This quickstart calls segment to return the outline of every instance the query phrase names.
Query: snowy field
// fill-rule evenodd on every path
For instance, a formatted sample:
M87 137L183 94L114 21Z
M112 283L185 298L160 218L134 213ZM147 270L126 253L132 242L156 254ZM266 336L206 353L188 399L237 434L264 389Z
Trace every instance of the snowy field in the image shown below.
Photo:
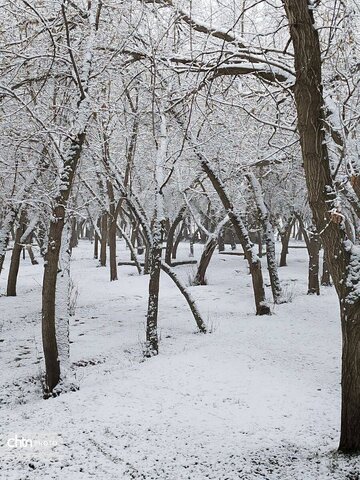
M99 268L92 258L92 246L85 240L73 252L72 273L79 292L76 313L71 322L71 361L79 389L48 400L42 400L40 380L43 368L41 356L40 311L42 265L31 266L27 259L21 263L17 298L0 297L1 392L0 396L1 450L1 479L62 479L227 480L244 479L355 480L360 478L359 461L336 454L339 431L340 403L340 327L336 294L332 288L322 288L321 297L307 297L307 254L305 249L290 249L289 266L278 270L290 302L273 308L273 316L255 317L249 276L244 258L215 254L208 271L208 286L190 287L212 332L206 335L197 334L193 319L182 297L168 278L162 277L160 304L160 355L143 362L142 351L144 338L148 277L138 276L134 267L119 267L119 281L110 284L108 268ZM57 445L37 448L11 447L7 444L16 438L44 439ZM187 282L193 266L176 267ZM0 279L0 292L4 294L7 265ZM128 253L119 242L119 258L128 260ZM183 244L178 258L187 259L188 247ZM201 246L196 245L197 257L201 252Z

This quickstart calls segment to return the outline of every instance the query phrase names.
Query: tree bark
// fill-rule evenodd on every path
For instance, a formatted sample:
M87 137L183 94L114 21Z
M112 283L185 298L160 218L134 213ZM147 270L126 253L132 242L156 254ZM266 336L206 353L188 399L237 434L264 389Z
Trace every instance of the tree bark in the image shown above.
M206 173L214 188L218 194L228 216L233 225L243 249L246 258L248 262L250 273L252 277L253 288L256 310L256 314L259 315L270 314L270 309L266 301L261 265L260 259L258 257L254 252L254 246L250 240L248 233L245 226L240 217L236 213L233 206L230 201L221 182L211 168L208 162L203 158L201 158L201 165L204 172Z
M21 238L24 232L25 211L23 210L20 216L19 224L16 230L14 244L12 252L7 285L7 296L16 296L16 288L21 254L23 247L21 243Z
M186 205L183 205L174 220L168 231L166 247L165 256L165 262L169 265L171 265L171 257L174 244L174 240L176 229L178 226L183 220L187 209Z
M206 279L205 277L207 269L213 254L216 248L217 244L217 239L210 236L204 247L200 260L196 274L193 281L193 285L206 285Z
M101 219L101 230L100 251L100 266L106 266L107 254L107 249L108 227L108 215L106 212L102 214Z
M282 246L280 257L279 267L282 267L287 266L287 258L289 242L291 234L291 231L295 221L295 219L291 219L287 224L285 227L283 232L279 232L281 240Z
M360 452L360 305L359 280L360 276L359 255L357 250L346 237L343 222L338 222L335 185L332 178L328 151L325 139L324 112L324 105L321 69L321 53L318 33L313 24L313 15L306 0L284 0L285 9L289 22L291 36L294 48L296 79L294 94L298 117L298 128L310 205L318 232L320 232L321 242L324 247L327 262L340 302L343 343L342 372L342 398L341 431L339 449L344 452Z
M324 286L331 286L331 278L330 273L328 268L326 259L324 254L323 259L323 264L321 280L321 285Z
M190 308L196 322L198 328L200 332L204 333L208 332L205 324L200 314L194 301L189 292L186 288L180 281L174 270L166 264L162 262L161 265L161 269L167 273L177 286L182 294L185 298Z

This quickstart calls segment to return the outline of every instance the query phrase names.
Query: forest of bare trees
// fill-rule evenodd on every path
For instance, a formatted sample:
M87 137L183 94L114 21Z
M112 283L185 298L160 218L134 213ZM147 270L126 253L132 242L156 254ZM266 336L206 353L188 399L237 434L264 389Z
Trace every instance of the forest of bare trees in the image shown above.
M202 343L217 342L209 335L214 328L200 299L209 284L208 272L216 258L246 267L246 273L230 281L249 297L248 311L266 320L262 336L270 335L275 312L297 312L283 278L294 255L306 253L306 283L302 305L326 305L329 288L338 299L338 312L333 311L341 330L341 394L338 411L341 422L333 448L347 454L360 453L360 185L359 134L360 88L360 5L357 0L152 0L58 0L50 1L6 0L1 3L0 118L0 273L1 283L0 312L11 311L25 292L19 287L25 262L29 272L41 271L41 289L30 292L33 303L39 306L36 323L41 330L40 372L35 383L42 389L38 399L52 401L81 390L72 356L72 328L77 293L72 279L73 255L84 244L95 273L108 270L106 281L100 276L96 288L105 291L115 285L118 297L126 296L127 275L140 277L146 296L143 331L140 336L144 364L157 375L152 359L169 349L161 333L162 307L172 316L172 308L161 294L164 278L185 302L184 315L189 315ZM120 478L153 478L134 473ZM210 295L222 297L214 283ZM345 478L359 478L360 470ZM129 314L119 308L124 322ZM238 352L245 348L239 336ZM124 348L119 337L116 349ZM87 270L82 278L86 290ZM236 478L259 478L251 475Z

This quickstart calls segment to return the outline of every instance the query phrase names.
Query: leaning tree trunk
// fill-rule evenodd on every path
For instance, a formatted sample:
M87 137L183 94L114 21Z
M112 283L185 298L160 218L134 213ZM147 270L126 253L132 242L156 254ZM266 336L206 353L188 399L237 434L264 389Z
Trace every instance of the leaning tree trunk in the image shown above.
M313 24L313 16L307 0L283 0L289 23L294 52L296 79L294 94L298 118L298 128L310 206L325 251L326 259L340 302L343 344L342 367L342 396L341 431L339 449L344 452L360 452L360 290L359 286L360 270L360 256L359 249L353 245L346 238L344 225L337 211L337 197L331 173L329 156L325 137L324 104L321 69L321 53L318 33Z
M182 294L186 300L190 308L196 322L198 328L201 333L206 333L207 329L204 321L197 307L195 302L191 296L190 292L187 289L181 282L178 277L175 271L170 266L165 263L161 262L161 269L166 273L167 273L177 286Z
M270 309L266 301L261 265L261 261L254 252L254 246L250 240L247 230L240 216L236 213L232 204L229 199L221 182L211 168L207 160L199 153L198 154L201 159L201 165L204 172L206 173L214 188L218 194L228 216L233 225L243 249L246 258L248 262L250 273L252 277L253 288L256 310L256 314L259 315L270 314Z
M213 254L216 248L217 244L217 239L211 236L207 240L206 245L205 245L201 256L196 274L193 281L193 285L206 285L206 279L205 277L207 269Z
M167 238L165 254L165 262L169 265L171 265L171 257L173 249L174 244L174 240L176 229L180 223L184 220L184 216L186 212L188 206L184 205L183 205L175 218L168 231Z

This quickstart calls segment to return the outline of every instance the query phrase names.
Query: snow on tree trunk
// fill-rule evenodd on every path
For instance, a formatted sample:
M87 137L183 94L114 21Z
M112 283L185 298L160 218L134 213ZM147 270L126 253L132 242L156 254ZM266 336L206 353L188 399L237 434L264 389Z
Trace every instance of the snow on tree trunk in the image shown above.
M318 233L325 251L326 259L340 302L341 321L343 337L341 430L339 449L344 452L360 453L360 281L360 251L346 239L344 224L338 221L337 198L331 172L329 155L325 135L324 103L321 67L322 63L319 36L314 24L313 14L309 7L307 0L284 0L284 4L294 49L296 80L294 95L298 117L298 128L310 205Z
M253 173L249 173L246 175L250 185L254 196L263 233L266 245L266 255L271 287L274 303L278 304L283 302L281 286L276 263L275 242L273 228L270 221L269 214L264 201L261 186L259 182Z
M167 273L177 286L182 294L185 298L190 308L196 322L198 328L200 332L205 333L207 332L207 328L197 307L195 302L187 288L183 285L173 269L168 265L163 262L161 264L161 269L166 273Z
M146 356L152 356L158 354L158 335L157 330L158 312L159 290L161 261L162 249L162 223L164 219L164 214L163 195L161 189L164 177L164 170L167 152L167 127L165 114L161 110L160 115L160 131L155 162L154 176L155 186L155 204L153 222L153 232L150 256L150 268L149 291L147 320L146 335Z

